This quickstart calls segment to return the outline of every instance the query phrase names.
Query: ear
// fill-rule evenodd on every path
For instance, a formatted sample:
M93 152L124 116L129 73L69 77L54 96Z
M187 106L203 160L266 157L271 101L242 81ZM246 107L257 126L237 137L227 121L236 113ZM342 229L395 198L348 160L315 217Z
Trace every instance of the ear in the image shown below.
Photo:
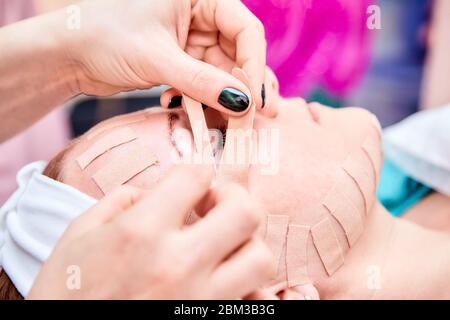
M298 286L286 289L282 292L281 297L282 300L320 300L320 296L318 291L315 286L311 284L307 284L307 285Z

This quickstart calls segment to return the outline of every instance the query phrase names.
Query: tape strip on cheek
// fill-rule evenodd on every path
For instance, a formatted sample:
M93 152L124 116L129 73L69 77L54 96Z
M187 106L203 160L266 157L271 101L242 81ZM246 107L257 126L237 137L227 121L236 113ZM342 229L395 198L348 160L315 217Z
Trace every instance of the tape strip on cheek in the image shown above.
M134 131L129 128L123 128L105 136L95 143L80 156L76 160L82 170L89 166L96 158L102 155L113 148L132 141L138 138Z
M111 119L111 123L108 123L108 119L100 128L97 128L91 132L86 133L86 138L87 140L91 140L102 133L115 128L145 121L147 120L147 113L145 110L134 115L128 117L127 120L123 120Z
M357 184L364 199L365 207L365 212L367 213L371 206L372 206L375 194L374 185L374 181L375 177L370 177L371 173L367 173L365 164L371 165L368 160L366 155L361 150L357 152L350 155L345 162L343 166L344 171L353 178L356 183Z
M124 184L143 171L157 163L157 158L147 147L139 143L135 143L127 152L119 156L108 162L106 166L101 169L91 177L104 194L108 194L114 189Z
M324 200L323 204L339 223L342 227L345 232L348 241L350 246L353 246L361 235L363 231L363 221L361 216L357 209L345 195L341 193L337 187L334 187L329 193ZM342 184L339 185L342 187Z
M267 220L267 228L265 237L265 241L272 253L276 260L278 269L277 270L277 274L278 276L280 260L282 255L282 252L286 242L286 238L288 230L289 220L289 216L279 215L268 215Z
M374 140L374 138L370 137L368 137L364 142L362 147L364 151L367 155L370 160L376 177L376 182L375 180L376 185L378 184L378 180L380 176L382 164L382 157L383 159L381 148Z
M311 228L311 232L313 239L314 244L318 252L324 266L329 276L331 276L343 265L344 261L342 250L340 246L336 235L330 222L328 218L326 218Z
M310 283L310 281L307 270L307 244L310 228L306 226L298 225L290 225L288 229L286 261L287 267L287 278L289 287L293 287Z
M196 152L202 155L208 157L212 162L214 158L213 155L212 147L210 142L209 133L201 103L194 100L187 95L183 94L182 102L189 119L193 135Z

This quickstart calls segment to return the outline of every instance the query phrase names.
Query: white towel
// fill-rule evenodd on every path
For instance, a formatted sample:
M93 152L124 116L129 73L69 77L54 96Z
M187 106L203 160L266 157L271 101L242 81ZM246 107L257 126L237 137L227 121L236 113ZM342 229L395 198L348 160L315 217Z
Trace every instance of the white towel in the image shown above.
M0 210L0 265L8 275L20 293L26 298L32 285L42 266L71 222L98 201L69 186L46 177L42 173L46 166L46 162L36 162L25 167L18 173L17 178L19 188L4 205Z
M390 159L406 173L415 179L444 194L450 196L450 104L448 106L428 111L419 112L396 125L386 129L384 136L384 146L386 158Z

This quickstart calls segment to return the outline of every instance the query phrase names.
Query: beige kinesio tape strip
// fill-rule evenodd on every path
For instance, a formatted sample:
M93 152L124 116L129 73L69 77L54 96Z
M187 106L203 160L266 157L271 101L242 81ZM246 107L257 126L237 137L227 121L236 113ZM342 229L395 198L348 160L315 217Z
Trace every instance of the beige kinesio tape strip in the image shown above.
M188 215L185 220L185 225L191 225L198 221L200 218L196 213L195 211L191 211Z
M376 177L375 182L376 186L378 185L378 181L380 176L382 165L382 160L383 156L382 153L381 148L378 143L373 137L369 136L364 142L362 146L363 149L366 153L370 160L372 165L375 176Z
M94 160L108 151L116 147L121 145L132 141L136 139L137 137L136 133L130 128L123 128L113 132L103 137L96 142L89 148L80 156L76 160L79 165L83 170L91 164Z
M125 153L121 154L110 161L92 177L94 181L104 194L108 194L114 189L124 184L143 171L157 163L157 158L147 147L138 141L130 144L130 149Z
M91 140L101 134L105 132L119 127L141 122L147 120L148 111L142 111L127 117L127 120L117 120L116 117L108 120L103 123L100 127L88 132L86 135L86 140Z
M344 163L343 167L344 171L348 173L354 180L357 184L361 192L364 199L365 205L365 213L367 214L369 210L373 205L375 193L373 180L376 178L370 176L374 174L372 172L368 172L367 169L371 165L369 160L362 149L357 150L359 151L353 153L347 157L347 159Z
M185 94L183 94L182 102L184 110L187 114L189 119L194 140L195 147L197 154L201 155L203 160L208 161L207 163L214 163L214 159L212 147L210 141L209 133L204 114L202 106L200 102L196 101Z
M289 216L281 215L268 215L267 220L267 228L265 237L265 241L272 253L276 260L277 264L277 276L279 271L280 267L282 253L285 246L288 229L289 221Z
M343 265L344 261L343 253L336 235L329 219L326 218L311 228L311 232L314 244L318 252L324 266L329 276L331 276Z
M220 164L221 166L219 173L221 178L227 180L231 180L246 185L248 182L248 174L253 154L253 126L256 110L256 106L253 97L249 97L250 101L249 109L246 114L240 117L229 117L227 132L227 137ZM249 88L250 88L250 82L245 72L239 68L234 68L232 74Z
M342 227L346 235L350 247L353 246L361 235L363 231L364 224L361 215L357 209L347 197L339 190L344 186L340 185L339 188L335 186L328 194L324 200L323 204L339 223ZM346 180L351 183L353 182Z
M286 250L287 250L286 255L287 275L288 287L293 287L301 285L309 284L310 282L307 269L307 244L310 231L310 227L301 225L289 225L288 232Z

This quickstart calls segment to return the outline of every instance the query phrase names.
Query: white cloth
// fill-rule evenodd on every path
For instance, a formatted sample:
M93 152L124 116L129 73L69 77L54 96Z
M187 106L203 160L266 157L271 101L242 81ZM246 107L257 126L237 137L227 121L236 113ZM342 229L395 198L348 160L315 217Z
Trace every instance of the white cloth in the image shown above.
M43 264L49 256L64 232L73 220L96 203L96 200L69 186L46 177L42 173L46 166L46 162L36 162L25 167L17 174L18 189L0 210L0 265L8 275L22 296L26 297L33 283Z
M402 170L413 178L434 189L446 195L450 196L450 104L448 106L428 111L420 112L393 126L387 129L384 134L384 144L385 156L399 166Z

